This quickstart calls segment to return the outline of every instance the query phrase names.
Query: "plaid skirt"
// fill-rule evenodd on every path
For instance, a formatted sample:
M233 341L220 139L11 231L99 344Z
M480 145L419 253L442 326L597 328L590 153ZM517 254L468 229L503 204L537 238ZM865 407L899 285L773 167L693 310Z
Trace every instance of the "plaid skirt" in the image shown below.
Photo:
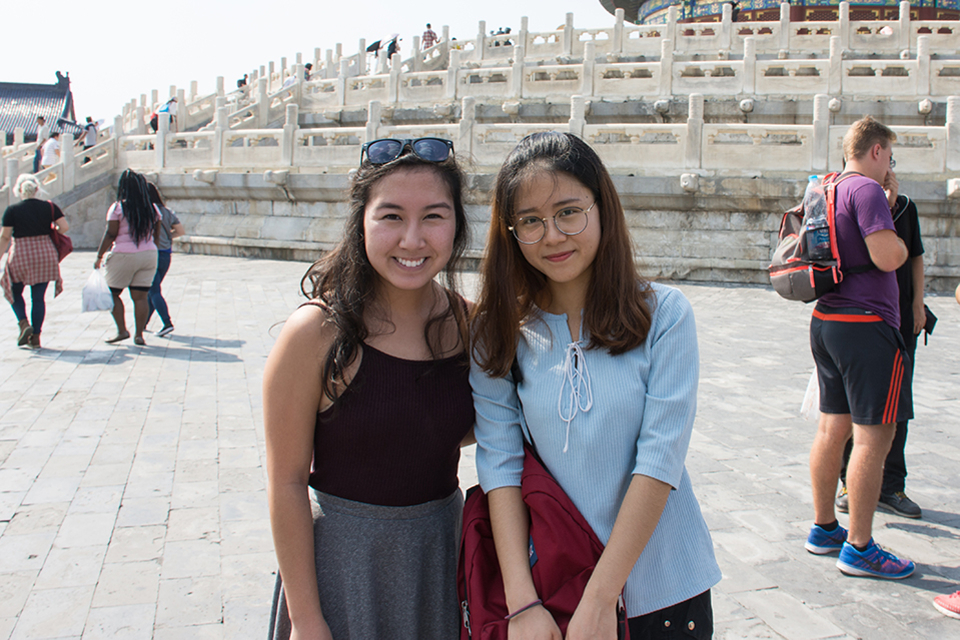
M55 297L63 291L57 251L49 235L14 238L0 279L0 284L5 298L11 305L13 302L12 283L21 283L25 285L32 285L46 282L55 281Z

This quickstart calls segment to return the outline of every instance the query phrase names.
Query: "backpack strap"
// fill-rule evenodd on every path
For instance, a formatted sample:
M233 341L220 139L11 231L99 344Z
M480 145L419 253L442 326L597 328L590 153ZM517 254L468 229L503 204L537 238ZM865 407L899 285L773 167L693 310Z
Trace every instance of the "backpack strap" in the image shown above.
M852 176L862 176L863 174L851 171L846 171L839 174L834 172L824 177L823 184L827 205L828 226L830 235L831 249L833 256L837 263L836 268L841 274L855 274L869 272L877 267L872 263L841 269L841 263L836 235L835 205L836 201L836 188L839 183ZM837 281L842 281L841 275Z

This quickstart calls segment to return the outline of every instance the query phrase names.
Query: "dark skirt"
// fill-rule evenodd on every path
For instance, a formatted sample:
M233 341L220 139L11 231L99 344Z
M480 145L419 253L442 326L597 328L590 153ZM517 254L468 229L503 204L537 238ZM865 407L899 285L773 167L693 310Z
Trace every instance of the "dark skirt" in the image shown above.
M388 507L351 501L314 491L314 524L317 577L322 612L335 640L371 640L379 638L437 640L453 640L459 637L460 621L456 579L463 501L458 489L447 498L407 507ZM267 640L288 640L291 630L281 579L278 573Z

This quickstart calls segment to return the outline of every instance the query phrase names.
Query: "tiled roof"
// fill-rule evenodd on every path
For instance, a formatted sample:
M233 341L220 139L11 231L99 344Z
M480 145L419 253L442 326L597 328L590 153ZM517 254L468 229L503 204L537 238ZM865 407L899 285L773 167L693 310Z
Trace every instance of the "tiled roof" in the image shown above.
M75 135L82 129L72 122L75 118L69 78L57 73L58 82L50 85L23 83L10 83L0 82L0 131L6 132L8 141L12 141L12 136L15 129L21 126L25 132L25 141L33 141L37 133L36 117L42 115L53 131L69 132Z

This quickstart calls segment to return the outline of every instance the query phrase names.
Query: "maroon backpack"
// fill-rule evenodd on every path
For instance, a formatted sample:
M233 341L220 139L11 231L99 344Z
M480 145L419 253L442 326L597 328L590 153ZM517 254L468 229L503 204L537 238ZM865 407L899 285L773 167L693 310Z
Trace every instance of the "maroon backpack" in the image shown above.
M585 519L530 447L524 445L525 456L521 484L522 497L530 513L530 558L533 581L540 598L564 634L604 547ZM461 639L506 640L508 622L503 583L491 528L487 497L478 485L468 490L463 515L463 528L458 569L458 589L462 618ZM628 636L622 593L618 608L618 637L625 640Z

